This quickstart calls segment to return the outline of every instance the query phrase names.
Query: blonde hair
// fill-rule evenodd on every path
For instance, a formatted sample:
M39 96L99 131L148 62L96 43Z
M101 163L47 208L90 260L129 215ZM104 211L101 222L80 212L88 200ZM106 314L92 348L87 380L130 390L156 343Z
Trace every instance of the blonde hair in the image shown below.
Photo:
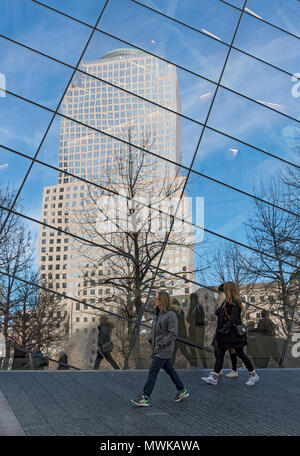
M237 286L234 282L225 282L224 285L224 291L226 299L227 302L233 305L238 305L242 310L242 301L240 295L239 290Z
M162 292L158 292L158 297L161 307L164 312L166 312L170 309L171 301L170 303L170 298L168 293L164 291L160 291Z

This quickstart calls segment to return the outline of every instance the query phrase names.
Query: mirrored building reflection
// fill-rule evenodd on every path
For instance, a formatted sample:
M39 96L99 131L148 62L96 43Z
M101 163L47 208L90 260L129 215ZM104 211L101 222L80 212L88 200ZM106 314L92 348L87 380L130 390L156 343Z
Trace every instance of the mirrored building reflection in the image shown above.
M213 342L217 327L216 311L226 299L218 287L228 280L237 283L243 302L242 318L248 329L246 351L258 369L300 367L299 229L299 101L300 74L296 72L300 47L297 18L300 13L298 2L263 2L249 0L245 9L241 0L224 1L216 0L173 2L99 0L63 2L48 0L38 2L2 0L0 27L1 70L0 87L0 370L108 369L148 369L151 359L149 337L157 291L168 291L179 324L173 357L177 369L212 369L216 357ZM226 354L224 369L231 369L230 353Z

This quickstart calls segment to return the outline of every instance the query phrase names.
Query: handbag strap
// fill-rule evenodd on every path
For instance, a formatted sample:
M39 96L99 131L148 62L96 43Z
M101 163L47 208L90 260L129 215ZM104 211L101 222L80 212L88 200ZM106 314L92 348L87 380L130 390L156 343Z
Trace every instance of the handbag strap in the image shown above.
M229 320L230 318L230 317L226 310L226 302L225 300L224 307L224 311L225 313L228 318Z

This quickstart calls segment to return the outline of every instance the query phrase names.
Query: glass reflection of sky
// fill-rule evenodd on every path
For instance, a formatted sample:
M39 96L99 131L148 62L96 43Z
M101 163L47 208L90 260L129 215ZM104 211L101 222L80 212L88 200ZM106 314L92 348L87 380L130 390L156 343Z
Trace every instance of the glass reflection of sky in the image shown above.
M218 0L200 2L191 0L189 8L185 8L185 2L175 1L143 0L142 3L201 30L200 34L128 0L110 0L99 25L100 29L153 53L215 82L219 79L228 49L218 38L227 43L231 41L240 12ZM300 129L297 122L220 88L208 122L210 126L292 162L298 161ZM92 29L26 0L16 2L1 0L0 33L24 43L72 65L76 65ZM210 130L206 130L193 165L195 170L251 193L263 178L266 184L283 168L281 162L258 151ZM33 54L1 38L0 42L1 56L8 89L51 108L55 108L72 70ZM296 83L286 74L233 50L221 82L226 87L231 88L295 118L299 115L297 91L291 91ZM298 71L300 45L297 39L267 25L250 15L244 14L234 45L293 74ZM33 157L52 114L8 96L0 99L0 142ZM205 224L236 239L245 239L241 220L252 205L251 199L201 178L201 182L193 179L187 186L187 193L206 197ZM216 85L178 69L178 77L183 114L204 123ZM271 9L269 0L248 0L248 9L263 18L297 35L300 14L299 2L273 0ZM91 24L95 24L105 0L72 1L44 0L48 4ZM0 149L0 182L10 182L15 188L19 185L26 169L26 160ZM97 31L85 54L84 59L99 58L107 51L120 47L128 46ZM41 204L41 184L46 185L44 176L35 175L31 186L27 186L21 194L27 213L36 214L37 204ZM58 155L59 119L55 119L39 158L52 163ZM195 150L194 134L190 135L189 123L184 120L183 137L183 155L193 157ZM241 8L243 2L239 0L231 0L231 4ZM32 198L36 188L38 195ZM230 218L236 222L230 224Z

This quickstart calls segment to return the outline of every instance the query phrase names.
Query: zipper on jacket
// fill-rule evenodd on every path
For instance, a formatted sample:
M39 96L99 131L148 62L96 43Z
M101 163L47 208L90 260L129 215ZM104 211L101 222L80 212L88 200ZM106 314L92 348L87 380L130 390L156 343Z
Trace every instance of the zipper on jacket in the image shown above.
M158 320L158 316L159 317L157 314L156 319L156 320L154 328L153 340L152 344L152 348L153 350L155 346L155 342L156 328Z

